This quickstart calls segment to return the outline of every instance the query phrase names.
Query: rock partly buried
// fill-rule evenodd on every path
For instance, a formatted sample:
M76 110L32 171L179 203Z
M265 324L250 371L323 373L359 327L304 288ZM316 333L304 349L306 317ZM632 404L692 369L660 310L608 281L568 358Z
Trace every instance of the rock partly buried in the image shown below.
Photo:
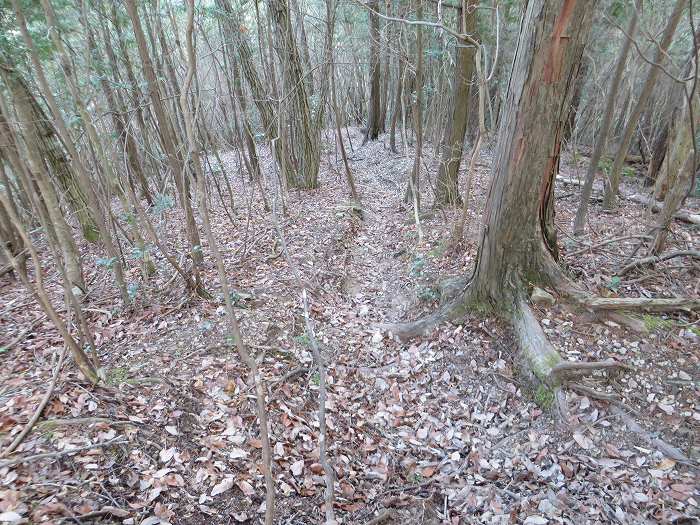
M538 287L535 287L532 292L531 297L531 302L536 305L553 306L555 303L555 299L553 295L546 291Z

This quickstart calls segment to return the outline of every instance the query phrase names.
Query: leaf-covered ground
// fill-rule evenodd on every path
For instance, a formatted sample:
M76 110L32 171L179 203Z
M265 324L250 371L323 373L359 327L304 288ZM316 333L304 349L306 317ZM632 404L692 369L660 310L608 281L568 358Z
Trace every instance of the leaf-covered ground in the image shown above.
M546 393L529 391L518 380L508 328L492 317L473 312L461 325L444 325L429 336L404 345L377 328L382 323L413 319L437 307L440 280L468 273L474 261L490 166L488 150L479 159L464 244L455 254L445 243L458 211L429 209L433 194L424 176L423 242L419 244L410 208L401 203L411 157L391 153L382 140L360 147L361 133L352 129L351 166L363 196L364 221L357 220L348 204L342 167L330 146L323 160L320 190L288 193L280 220L289 251L310 290L312 320L328 366L330 456L336 473L336 510L341 523L603 523L689 523L698 515L699 319L683 315L640 317L634 328L571 309L563 302L536 310L546 332L563 357L574 360L618 359L635 370L607 382L588 380L587 386L616 396L616 402L603 401L583 392L567 391L572 420L569 429L555 425ZM104 385L91 388L69 363L62 368L54 394L37 426L16 452L0 462L0 523L257 523L264 512L264 490L254 398L246 370L225 339L222 301L214 261L205 260L206 283L215 298L210 302L188 296L159 253L151 253L160 272L144 285L136 262L128 272L136 300L131 312L120 312L108 269L100 265L96 247L83 246L91 292L84 303L107 375ZM223 155L235 196L235 208L226 213L215 191L211 206L217 238L224 255L245 339L256 353L267 389L277 495L276 523L321 523L323 473L318 461L318 376L309 350L300 299L301 288L288 267L275 226L253 186L239 175L237 154ZM588 236L575 240L568 234L578 198L577 186L558 185L557 219L563 264L580 285L597 294L628 297L699 296L699 264L677 258L615 279L616 272L636 250L638 238L594 247L605 239L647 233L651 219L642 205L626 201L616 213L605 214L597 203L592 204ZM5 275L0 282L0 361L0 447L4 449L30 418L51 381L53 357L61 349L61 339L22 287ZM152 215L165 245L183 254L179 212L164 206ZM669 248L698 249L698 230L676 221ZM585 160L567 161L561 171L569 180L585 175ZM692 459L689 464L669 458L659 450L657 437ZM57 305L61 300L60 279L47 263L50 290ZM270 157L262 155L269 181L275 177ZM630 180L622 192L639 192L635 180ZM428 156L425 167L434 176L434 160Z

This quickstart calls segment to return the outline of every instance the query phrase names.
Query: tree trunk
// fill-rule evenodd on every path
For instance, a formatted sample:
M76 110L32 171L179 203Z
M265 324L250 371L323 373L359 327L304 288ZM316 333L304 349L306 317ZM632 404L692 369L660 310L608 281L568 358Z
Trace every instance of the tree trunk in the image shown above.
M369 43L370 47L369 62L369 87L370 95L368 113L367 129L365 133L364 142L377 139L381 128L380 122L381 104L381 77L380 49L379 17L376 13L379 8L379 4L378 0L369 0L367 4L369 11Z
M655 236L651 251L651 255L657 255L661 253L665 246L669 228L675 214L681 207L685 199L692 189L691 185L695 180L694 176L698 166L698 159L696 155L697 144L694 144L695 138L692 132L697 129L700 124L700 105L698 101L699 95L695 92L690 104L686 103L681 117L677 122L679 128L667 155L664 168L668 173L665 178L670 181L670 188L664 200L664 206L659 214L655 230ZM664 173L660 174L659 181L663 177ZM691 114L693 119L691 124Z
M217 0L217 4L227 15L226 24L230 37L234 39L238 65L247 83L259 114L263 129L274 153L274 157L283 178L287 179L293 177L294 165L288 153L290 148L283 146L284 137L280 136L278 123L275 109L268 94L265 90L263 82L256 69L251 49L244 32L240 27L237 16L234 12L229 0Z
M35 184L39 191L40 202L35 202L36 213L41 214L43 210L47 213L42 223L47 225L55 235L58 250L62 256L68 282L67 285L81 293L87 292L83 276L80 254L64 214L60 207L59 200L46 169L46 164L40 154L39 138L37 134L37 127L31 124L31 119L34 114L31 106L25 98L14 99L14 105L24 132L23 136L26 147L24 162L20 159L15 159L18 164L26 162L27 171L31 179L31 184ZM3 147L10 148L17 145L13 132L0 107L0 136ZM21 167L17 165L14 167L18 172L14 174L20 177ZM26 185L29 190L30 180Z
M397 153L396 144L396 129L399 115L401 111L401 102L403 91L403 85L406 68L406 62L400 48L399 50L397 60L397 74L396 89L392 114L391 118L390 135L390 148L392 152Z
M520 296L528 283L550 284L560 273L555 261L547 216L553 196L554 181L558 168L562 133L566 121L573 83L580 65L583 48L588 36L592 15L597 2L589 0L530 0L521 24L521 32L514 61L494 158L492 179L485 210L478 259L472 282L474 298L501 308L512 308L514 298Z
M604 208L609 209L615 206L622 168L641 115L651 95L661 69L654 65L650 65L648 75L634 109L627 122L621 143L616 155L607 181L604 202ZM666 53L671 44L675 31L687 4L689 0L677 0L667 24L661 41L658 47L653 60L654 64L664 64L666 60Z
M44 158L63 193L65 194L70 207L75 213L81 228L84 238L90 242L97 241L99 235L84 192L81 188L53 125L48 117L13 64L8 62L7 57L3 55L3 63L0 67L3 79L11 95L15 105L20 104L22 111L26 113L22 117L27 127L34 128L31 132L37 140L35 144L39 149L40 155Z
M458 176L463 152L464 140L469 118L470 103L469 96L471 83L474 71L474 62L475 50L474 46L466 42L457 41L457 46L451 105L445 131L442 158L437 177L436 186L435 204L455 206L460 204L461 199L458 187ZM478 4L478 0L468 0L463 33L474 34L476 27L476 11ZM463 19L462 10L459 9L459 19Z
M415 78L415 94L413 111L414 129L416 137L413 168L412 168L404 199L408 203L413 202L416 210L420 208L420 172L422 155L423 137L424 72L423 41L423 31L421 25L416 25L416 55ZM416 16L418 20L422 20L423 16L423 0L416 0Z
M390 61L391 48L390 46L393 24L385 24L384 34L382 40L384 49L382 71L383 69L382 78L381 101L380 115L379 119L380 123L380 133L386 132L386 117L388 112L389 100ZM392 16L392 0L387 0L385 5L387 16Z
M170 120L167 116L164 109L159 85L141 25L135 0L126 0L126 7L132 24L140 58L148 86L151 103L158 124L161 141L168 165L176 184L181 204L185 212L185 220L190 252L193 261L194 279L194 284L198 293L204 292L201 282L199 268L202 258L201 243L191 204L191 200L189 188L189 180L185 164L178 154L175 133Z
M598 165L605 151L609 132L614 114L615 104L624 72L627 59L636 30L638 18L638 12L635 7L632 11L627 32L628 36L624 41L619 55L611 84L608 90L605 109L603 113L601 125L596 135L596 141L589 165L574 223L574 233L579 235L583 232L591 194L596 173L598 169Z
M294 36L287 0L268 0L268 8L277 29L278 44L277 49L283 72L283 91L282 119L281 134L285 136L284 144L293 168L285 174L288 183L292 188L311 189L318 187L318 173L320 165L320 133L312 118L300 55Z

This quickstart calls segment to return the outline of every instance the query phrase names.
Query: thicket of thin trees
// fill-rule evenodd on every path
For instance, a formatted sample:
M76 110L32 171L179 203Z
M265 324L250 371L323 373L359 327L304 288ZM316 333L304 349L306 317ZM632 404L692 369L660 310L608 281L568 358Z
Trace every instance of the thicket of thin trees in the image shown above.
M59 330L74 361L87 379L97 384L103 373L83 308L92 292L84 267L92 257L113 283L115 296L126 312L148 302L163 275L174 275L191 295L207 301L224 293L233 345L256 377L256 364L245 344L232 310L227 273L211 227L208 208L219 207L229 214L253 194L271 215L286 212L288 192L318 189L323 149L330 148L342 164L350 201L361 211L362 188L354 179L347 156L363 145L351 142L347 127L361 127L365 143L381 140L386 149L413 159L405 178L405 202L420 231L420 210L426 207L461 207L453 241L459 246L470 202L470 181L481 149L493 150L493 169L475 269L451 301L429 318L392 328L399 336L415 335L445 319L457 319L471 308L494 310L511 321L518 335L525 369L533 381L559 393L571 368L564 369L527 306L531 285L547 286L590 308L678 308L692 299L608 302L581 293L559 266L553 197L562 155L586 159L582 196L572 234L584 234L595 182L603 182L605 208L625 206L624 179L638 171L648 189L650 256L663 253L671 224L697 186L699 116L697 7L689 0L661 2L569 0L491 1L481 0L325 0L212 1L140 0L1 0L0 5L0 213L1 271L20 279ZM59 274L65 295L61 305L46 292L47 274ZM213 289L202 277L203 263L210 259L216 263L221 289ZM262 441L267 440L263 391L257 386ZM236 151L235 171L222 162L222 152ZM269 491L273 491L269 455L264 460ZM232 181L239 179L249 192L234 193ZM168 221L168 211L175 209L184 222ZM179 237L187 253L177 251L171 237Z

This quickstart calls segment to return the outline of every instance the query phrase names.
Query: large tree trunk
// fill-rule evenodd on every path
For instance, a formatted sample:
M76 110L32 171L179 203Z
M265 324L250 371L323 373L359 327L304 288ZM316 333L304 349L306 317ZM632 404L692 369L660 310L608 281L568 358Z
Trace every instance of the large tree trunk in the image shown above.
M381 104L379 122L380 120L380 132L383 133L386 131L386 121L389 103L389 82L391 74L390 71L390 59L393 28L394 24L385 24L382 40L383 46L382 71ZM387 16L392 16L392 0L387 0L385 4L385 9Z
M420 172L422 155L423 139L423 115L424 93L424 54L423 33L421 25L416 25L416 46L415 85L415 95L413 107L413 124L416 137L413 166L410 175L404 198L405 202L410 203L414 203L414 213L420 208ZM419 21L423 16L423 0L415 0L416 6L416 16Z
M466 42L457 41L457 48L453 84L452 105L450 109L445 131L442 158L437 177L435 205L458 205L460 201L460 195L458 187L458 174L462 156L465 135L469 118L470 103L469 96L471 83L474 71L474 62L475 50L474 46ZM474 34L476 27L476 8L479 0L468 0L467 5L467 10L463 32L469 34ZM464 18L460 8L458 19Z
M555 251L552 241L549 212L553 196L553 186L558 167L562 134L567 117L573 82L576 77L596 2L591 0L535 0L529 2L524 16L498 137L492 179L485 210L479 254L472 284L475 299L503 308L512 307L514 295L519 296L528 283L551 283L558 274L558 267L552 255Z
M3 56L3 63L0 67L1 75L7 87L18 110L25 112L22 118L26 125L25 131L29 132L29 127L34 128L30 131L36 137L36 145L39 149L39 153L45 160L80 224L85 239L94 243L99 235L84 192L81 188L78 180L64 151L60 140L51 121L30 90L26 82L15 68L13 64L8 62L7 57Z
M8 122L0 104L0 145L7 150L8 155L15 154L13 166L16 176L26 173L31 180L25 180L25 189L31 191L35 185L39 193L32 199L36 213L43 218L42 223L53 234L62 257L69 286L74 289L76 294L85 292L86 288L83 276L81 257L70 227L66 221L64 213L60 206L59 200L46 169L46 164L40 154L39 138L36 126L32 125L31 120L33 113L31 106L26 99L19 98L13 101L22 127L24 132L23 136L26 147L24 152L20 151L13 131ZM24 161L17 154L25 154ZM25 162L27 169L22 169Z
M283 125L280 133L286 136L284 143L293 168L285 174L289 185L296 188L311 189L318 187L318 173L320 165L320 134L315 122L312 118L300 55L294 36L287 0L268 0L268 8L277 30L277 50L283 73L283 106L279 109L283 111Z
M605 151L608 137L614 113L615 106L627 59L636 30L638 18L638 12L636 8L632 10L626 37L619 55L611 84L608 90L607 100L600 127L596 136L596 141L589 165L574 223L574 233L579 234L583 232L590 198L596 173L598 169L598 165Z
M392 114L391 118L390 135L390 148L392 152L397 153L396 144L396 129L399 115L401 111L401 100L403 93L403 86L406 67L406 62L400 48L397 53L397 74L396 89ZM398 40L400 40L400 28L397 32Z
M666 109L668 113L668 124L660 134L659 144L655 144L654 154L649 169L649 176L655 180L654 195L654 200L665 200L667 191L674 186L675 182L681 171L688 148L692 148L692 135L690 127L686 93L693 91L693 85L685 83L674 83ZM695 33L695 42L692 48L683 76L688 77L692 75L695 67L695 50L700 44L700 29ZM698 116L694 105L692 115L697 120ZM653 158L658 156L659 160L655 163ZM698 92L695 88L695 97Z
M627 122L621 143L616 155L607 181L604 202L604 207L610 210L615 204L620 181L621 172L633 137L642 112L645 108L655 86L661 68L655 65L650 65L649 71L638 100ZM667 51L671 44L675 31L687 4L689 0L677 0L667 24L653 60L654 64L665 64Z
M380 50L379 18L377 14L379 4L378 0L368 0L369 16L370 60L369 67L370 95L367 128L364 139L365 144L368 140L376 140L380 132L381 125L380 121L381 105L381 79Z
M652 255L657 255L663 251L666 243L669 227L675 214L679 210L690 191L698 165L698 160L696 153L698 147L692 132L698 129L700 122L698 94L694 92L689 105L687 101L682 114L678 122L678 129L664 162L665 168L668 173L665 178L673 181L668 192L665 196L663 209L659 215L655 229L655 236L651 251ZM661 173L660 179L665 174ZM691 124L691 114L693 119Z

